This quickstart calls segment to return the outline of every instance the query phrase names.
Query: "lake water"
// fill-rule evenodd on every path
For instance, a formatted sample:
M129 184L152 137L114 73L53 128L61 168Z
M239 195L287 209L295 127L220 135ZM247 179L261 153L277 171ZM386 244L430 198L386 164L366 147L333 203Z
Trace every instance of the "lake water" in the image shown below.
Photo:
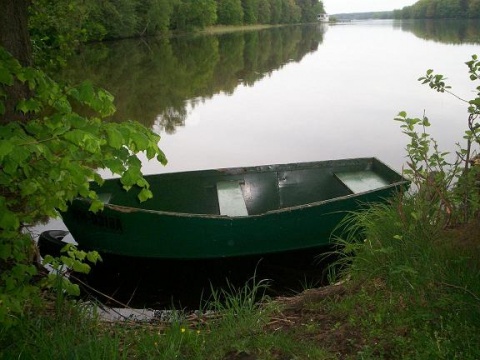
M75 80L88 78L115 94L118 110L115 120L136 119L162 135L160 146L170 160L166 168L154 162L145 163L144 172L151 173L359 157L376 156L399 171L404 164L406 139L394 118L403 109L412 117L420 117L425 112L433 124L431 132L444 150L453 151L466 126L466 105L451 96L438 93L416 80L431 68L447 76L454 92L467 99L473 98L474 83L469 80L466 64L472 54L479 53L480 31L479 22L418 22L366 21L334 25L291 26L258 31L211 35L199 35L147 41L131 40L88 47L64 73L65 77Z

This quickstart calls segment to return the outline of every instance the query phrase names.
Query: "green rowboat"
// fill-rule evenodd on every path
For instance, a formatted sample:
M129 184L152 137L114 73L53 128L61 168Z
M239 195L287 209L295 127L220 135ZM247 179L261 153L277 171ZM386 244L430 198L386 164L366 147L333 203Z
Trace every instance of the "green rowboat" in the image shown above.
M173 259L209 259L268 254L320 247L329 243L334 230L347 213L373 202L383 202L396 192L407 188L409 183L399 174L375 158L351 159L184 172L145 176L155 197L150 200L140 204L135 190L124 191L118 179L106 180L103 186L95 189L105 204L104 210L95 214L88 211L90 204L87 200L76 199L62 216L65 224L80 247L114 255L144 258Z

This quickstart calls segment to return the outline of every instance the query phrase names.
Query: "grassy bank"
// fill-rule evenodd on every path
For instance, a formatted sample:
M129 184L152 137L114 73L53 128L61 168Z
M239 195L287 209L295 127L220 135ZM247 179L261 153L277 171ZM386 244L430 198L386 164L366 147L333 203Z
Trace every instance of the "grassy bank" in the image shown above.
M379 206L351 217L351 235L339 241L342 256L334 270L341 284L311 290L290 298L265 299L261 304L251 300L265 288L260 282L218 296L203 310L211 310L204 316L180 316L172 323L105 323L85 315L81 307L69 302L26 317L19 325L8 330L0 330L0 352L3 359L148 359L349 359L480 359L480 251L479 242L480 226L478 221L453 229L445 229L434 223L418 221L419 205L413 198L397 200L389 206ZM226 296L229 301L219 301Z
M277 25L259 24L253 25L240 25L236 26L232 25L220 25L210 26L198 31L198 33L207 34L218 34L234 32L241 31L256 31L270 28L275 27L288 26L284 24Z

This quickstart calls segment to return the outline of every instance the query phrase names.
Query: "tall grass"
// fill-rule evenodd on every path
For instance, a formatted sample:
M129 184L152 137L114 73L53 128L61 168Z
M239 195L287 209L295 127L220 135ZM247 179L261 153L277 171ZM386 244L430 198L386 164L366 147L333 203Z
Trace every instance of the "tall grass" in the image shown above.
M180 314L169 324L152 322L148 323L127 322L123 323L106 323L92 316L92 310L81 306L68 300L52 302L51 309L41 314L37 313L26 316L16 326L9 329L0 329L0 359L33 359L37 360L76 359L157 359L161 360L182 359L194 360L240 358L276 359L277 357L305 359L311 357L321 359L328 357L324 351L314 344L301 344L285 334L265 331L265 327L276 307L267 304L264 293L268 286L267 281L256 281L254 277L242 287L229 286L225 289L213 290L212 298L204 305L203 312L209 315L197 321L187 321L187 316Z
M391 204L379 204L349 216L342 225L347 228L345 236L337 241L339 260L334 266L336 278L350 278L349 284L356 289L354 295L339 306L345 311L355 311L349 320L362 327L368 337L389 345L388 356L378 352L381 347L366 349L362 356L422 359L427 358L450 359L480 359L480 261L479 234L476 242L462 245L460 240L462 232L469 232L468 228L444 230L439 222L428 220L429 204L417 197L403 196L393 200Z
M127 359L126 354L119 353L120 339L115 333L101 332L92 324L91 316L87 314L86 309L71 302L65 301L60 308L57 303L52 309L47 309L41 314L37 313L24 316L17 326L7 329L0 330L0 359Z

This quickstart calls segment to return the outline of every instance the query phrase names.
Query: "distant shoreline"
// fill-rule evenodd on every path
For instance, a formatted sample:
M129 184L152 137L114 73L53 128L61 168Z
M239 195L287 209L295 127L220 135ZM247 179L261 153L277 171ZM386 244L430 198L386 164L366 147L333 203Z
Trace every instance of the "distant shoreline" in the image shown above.
M195 31L195 33L214 34L233 32L240 31L252 31L265 29L275 27L285 26L291 24L278 24L274 25L270 24L254 24L252 25L220 25L210 26L198 31Z

